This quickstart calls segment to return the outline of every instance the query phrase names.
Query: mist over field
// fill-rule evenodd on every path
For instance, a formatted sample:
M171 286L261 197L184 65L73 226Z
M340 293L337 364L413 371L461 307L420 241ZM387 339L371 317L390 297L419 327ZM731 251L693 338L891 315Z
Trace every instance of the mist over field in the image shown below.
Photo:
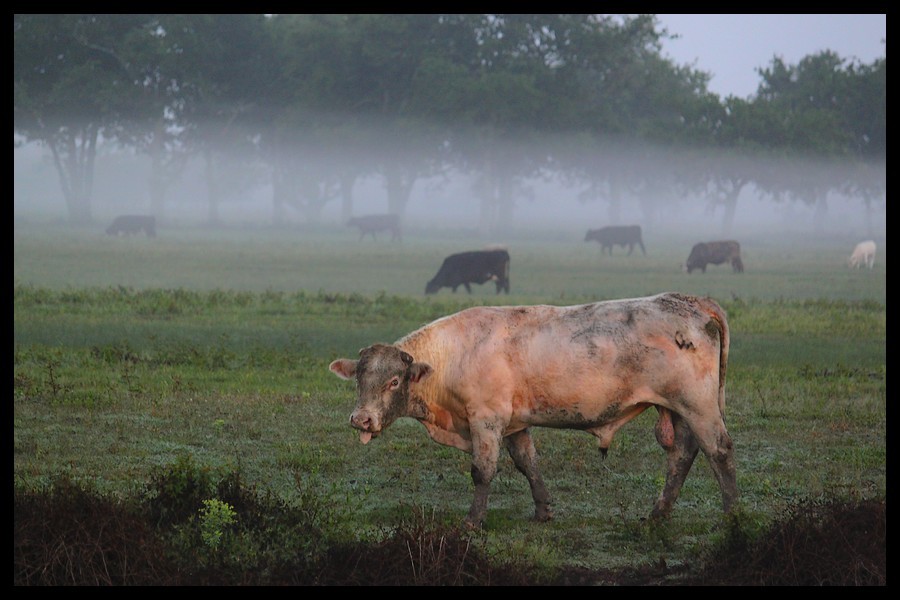
M537 176L516 179L511 215L506 215L503 228L484 227L484 207L478 192L480 172L464 173L451 168L415 180L403 215L404 233L440 230L490 242L532 234L582 236L586 229L618 224L640 224L647 235L702 240L759 235L797 236L849 242L871 238L883 242L886 228L886 203L883 195L867 205L861 197L832 190L826 193L824 206L790 197L777 199L751 182L740 189L731 223L722 203L712 202L713 191L683 190L674 179L709 158L684 159L676 153L630 158L628 149L617 155L613 148L610 156L595 156L596 168L627 168L635 184L613 201L604 181L591 195L591 181L547 170ZM226 173L216 182L222 196L217 208L218 224L225 228L343 228L347 210L338 194L322 202L321 208L312 212L287 204L278 218L273 210L272 167L251 157L230 158L220 170ZM99 151L94 179L93 218L99 232L118 214L150 214L150 158L108 146ZM67 218L66 205L49 151L33 142L14 149L14 218L21 222L61 222ZM210 217L205 165L200 158L189 158L181 175L168 189L161 229L206 225ZM352 215L389 212L385 180L381 175L371 174L358 178L352 187ZM778 180L815 179L834 167L812 163L792 164L787 161L777 164ZM338 173L342 165L332 158L328 168ZM886 177L883 171L871 175L876 182ZM772 164L760 165L771 173Z

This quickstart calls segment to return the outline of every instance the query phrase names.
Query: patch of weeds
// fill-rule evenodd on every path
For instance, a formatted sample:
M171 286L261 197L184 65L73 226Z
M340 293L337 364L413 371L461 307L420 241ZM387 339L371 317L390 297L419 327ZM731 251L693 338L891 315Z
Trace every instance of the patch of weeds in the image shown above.
M108 365L129 364L135 364L139 362L140 358L137 353L126 340L114 344L103 346L91 346L90 351L91 357Z
M233 507L226 502L213 498L204 501L199 513L199 522L201 538L206 546L215 551L221 547L223 537L230 532L231 526L236 523L236 514Z
M151 515L155 522L164 526L187 521L201 508L203 500L211 497L214 477L210 469L197 464L190 454L180 454L173 464L155 469L151 476L150 482L145 493L145 498Z

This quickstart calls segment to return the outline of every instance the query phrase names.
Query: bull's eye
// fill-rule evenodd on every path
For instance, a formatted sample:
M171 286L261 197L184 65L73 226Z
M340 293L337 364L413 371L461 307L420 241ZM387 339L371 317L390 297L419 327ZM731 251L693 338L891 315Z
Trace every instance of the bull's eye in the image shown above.
M395 377L390 380L389 385L389 389L397 389L400 385L400 379L397 377Z

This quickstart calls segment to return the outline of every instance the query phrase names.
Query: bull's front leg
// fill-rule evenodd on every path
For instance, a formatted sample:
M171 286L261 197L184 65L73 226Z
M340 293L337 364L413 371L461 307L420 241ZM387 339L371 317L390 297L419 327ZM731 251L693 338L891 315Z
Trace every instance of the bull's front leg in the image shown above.
M471 474L474 485L474 497L468 514L465 520L467 526L475 528L480 527L485 518L491 482L496 473L499 454L502 427L498 424L493 422L476 422L470 424L472 439L472 461Z
M540 522L549 521L552 517L552 512L550 506L550 496L547 491L537 464L537 453L532 439L527 429L511 435L506 438L506 445L516 467L528 480L535 505L535 520Z

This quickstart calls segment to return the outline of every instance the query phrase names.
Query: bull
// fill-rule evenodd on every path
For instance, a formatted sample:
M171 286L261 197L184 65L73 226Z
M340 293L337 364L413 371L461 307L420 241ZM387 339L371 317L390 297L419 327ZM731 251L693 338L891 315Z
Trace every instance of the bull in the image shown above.
M497 295L502 291L508 294L510 290L510 280L509 276L510 258L508 251L504 249L493 249L465 252L451 255L445 258L440 268L434 277L426 285L425 294L434 294L443 287L450 287L454 293L460 285L464 286L467 292L471 294L471 283L482 284L490 280L495 280Z
M584 242L595 241L601 245L601 254L605 249L610 256L614 245L624 246L629 245L628 255L632 254L635 244L639 245L643 253L646 257L646 252L642 240L642 235L640 226L635 225L631 226L609 226L598 229L589 229L585 236Z
M350 227L357 227L360 232L359 241L362 241L366 235L371 235L373 239L377 241L376 233L383 231L391 231L391 241L393 241L401 239L401 229L399 217L395 214L375 214L348 218L346 225Z
M143 230L148 237L156 237L156 218L151 215L122 215L116 217L111 224L106 230L106 234L111 235L116 235L123 234L127 235L136 234Z
M339 378L356 381L357 403L349 418L363 445L380 436L398 417L418 420L435 442L470 452L474 497L464 522L473 527L481 526L486 515L490 484L495 475L501 446L505 446L515 465L529 482L538 522L552 519L551 499L541 475L530 428L537 426L581 430L593 435L604 458L617 430L651 406L659 412L654 434L668 456L665 484L651 511L652 518L668 517L699 449L705 454L719 484L724 510L730 513L738 497L732 441L725 425L725 381L730 339L726 314L714 300L675 293L664 293L654 296L562 307L545 305L470 308L432 322L390 344L375 344L360 350L358 359L337 358L328 367Z
M718 265L727 262L731 264L734 273L743 273L744 267L740 253L740 246L737 241L730 240L726 241L701 242L694 245L687 260L683 266L683 270L689 274L695 269L699 269L705 273L708 264Z
M851 268L859 268L862 264L871 269L874 267L874 263L876 250L876 243L872 240L867 240L857 244L848 260L848 266Z

